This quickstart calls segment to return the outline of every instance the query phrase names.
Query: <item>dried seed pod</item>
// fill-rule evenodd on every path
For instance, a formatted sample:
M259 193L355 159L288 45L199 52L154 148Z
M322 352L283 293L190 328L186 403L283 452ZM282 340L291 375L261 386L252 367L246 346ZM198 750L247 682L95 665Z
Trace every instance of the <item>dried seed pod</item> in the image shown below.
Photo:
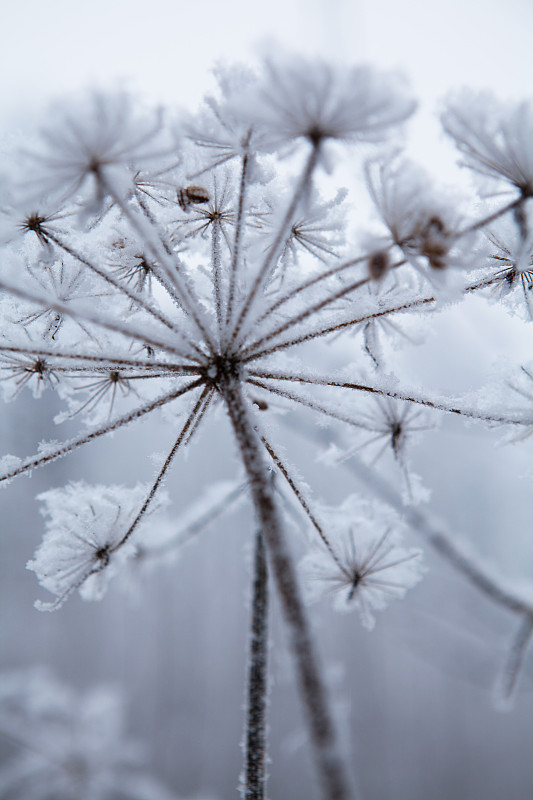
M446 268L446 256L449 248L446 229L443 222L439 216L434 215L428 221L421 232L420 237L420 248L422 253L428 260L430 266L434 269L442 269Z
M177 190L177 201L181 208L185 211L192 205L199 204L204 204L210 201L210 197L209 192L204 187L193 185L191 185Z
M380 280L386 273L390 267L389 255L387 251L377 251L369 256L367 264L369 275L372 280Z

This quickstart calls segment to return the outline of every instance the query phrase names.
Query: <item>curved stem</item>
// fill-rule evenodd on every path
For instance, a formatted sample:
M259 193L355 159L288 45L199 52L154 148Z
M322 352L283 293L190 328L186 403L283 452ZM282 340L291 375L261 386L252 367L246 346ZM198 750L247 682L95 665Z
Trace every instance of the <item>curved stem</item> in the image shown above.
M314 751L317 771L322 785L323 795L326 800L348 800L350 793L346 772L339 755L337 739L329 707L325 686L321 675L309 626L297 582L294 566L286 543L280 514L268 476L268 469L264 458L261 441L255 429L240 386L236 380L226 376L221 383L221 390L249 480L251 493L257 517L269 551L269 558L284 617L289 633L290 645L295 662L301 698L305 709L308 727Z

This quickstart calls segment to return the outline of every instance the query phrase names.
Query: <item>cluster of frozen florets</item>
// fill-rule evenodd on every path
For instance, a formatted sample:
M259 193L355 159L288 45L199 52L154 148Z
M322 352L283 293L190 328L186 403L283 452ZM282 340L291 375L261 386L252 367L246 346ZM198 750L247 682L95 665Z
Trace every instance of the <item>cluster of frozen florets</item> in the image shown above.
M517 285L531 309L533 157L531 105L506 108L489 96L452 98L443 116L444 126L459 148L468 167L515 193L503 206L492 196L484 209L464 214L464 201L436 187L430 176L397 152L397 134L416 106L399 77L364 67L347 69L286 56L268 61L261 74L239 69L219 70L219 89L197 113L169 126L160 112L144 113L126 93L91 94L55 111L51 122L8 170L13 174L1 211L0 234L6 246L0 270L0 385L8 401L28 386L38 398L44 390L55 390L65 404L56 421L78 418L88 426L74 439L45 445L29 459L3 459L1 479L5 482L154 412L163 411L172 436L170 450L152 485L130 489L74 484L42 494L48 531L30 567L57 599L41 608L57 607L75 589L90 600L102 595L109 578L128 555L146 550L146 525L177 452L188 445L212 406L228 403L227 385L239 383L268 458L330 562L319 569L348 605L358 606L368 627L374 610L413 584L419 555L399 546L397 525L374 524L373 515L344 509L346 543L327 533L335 514L318 526L312 508L260 419L288 409L346 426L358 441L345 447L338 460L350 458L358 448L370 446L375 461L387 449L404 472L408 500L414 499L405 445L430 424L419 416L435 409L531 429L531 411L492 415L407 389L384 358L380 341L398 333L397 319L475 291L509 295ZM377 215L372 229L355 238L349 191L344 186L328 189L345 157L358 162ZM330 370L344 354L341 333L362 333L357 374ZM437 292L453 266L453 293ZM338 356L331 360L324 343L337 344ZM334 175L324 182L324 167Z

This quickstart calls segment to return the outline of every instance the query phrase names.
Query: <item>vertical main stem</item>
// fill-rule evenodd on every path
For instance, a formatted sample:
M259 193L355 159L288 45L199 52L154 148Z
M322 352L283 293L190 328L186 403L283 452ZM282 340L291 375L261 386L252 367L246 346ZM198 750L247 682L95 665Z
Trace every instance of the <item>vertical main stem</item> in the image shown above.
M247 473L255 509L268 550L270 562L284 617L289 633L289 640L295 662L300 692L305 711L317 769L325 800L347 800L350 796L349 786L343 763L339 755L334 726L328 705L325 686L322 679L292 560L285 541L283 526L268 475L261 442L256 432L238 380L227 377L221 385L221 389Z
M254 563L254 575L251 622L247 702L246 753L245 800L266 800L266 726L268 639L268 574L265 547L261 529L256 532Z

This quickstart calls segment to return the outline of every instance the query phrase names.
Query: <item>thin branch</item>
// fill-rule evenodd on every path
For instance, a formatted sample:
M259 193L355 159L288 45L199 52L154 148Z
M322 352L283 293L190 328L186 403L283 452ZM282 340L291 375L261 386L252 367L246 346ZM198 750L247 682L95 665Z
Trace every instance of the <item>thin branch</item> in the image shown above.
M189 430L195 424L195 419L199 416L203 405L207 395L214 391L209 385L205 385L201 394L167 457L148 494L142 506L134 520L120 541L112 547L110 552L116 551L126 543L138 525L148 508L162 482L165 475L184 440Z
M116 191L111 183L100 176L100 180L132 227L141 237L155 259L163 268L170 282L176 287L183 309L194 322L212 354L216 351L209 330L203 321L198 301L187 282L183 280L178 270L174 253L170 254L165 242L162 241L160 232L149 216L141 217L135 209L122 198L120 192Z
M43 455L36 455L24 460L6 473L0 476L0 483L44 465L57 459L83 445L120 428L134 420L139 419L152 411L182 396L202 384L204 379L200 378L174 391L162 396L151 402L132 411L125 415L99 427L94 428L87 433L75 438L66 441L52 448Z
M263 357L333 333L338 333L347 328L354 327L359 324L391 314L416 308L435 302L435 297L430 297L404 303L400 305L377 311L320 328L263 349L250 354L243 358L243 364Z
M12 284L2 278L0 282L0 287L9 293L20 298L57 311L75 319L82 319L105 329L110 330L155 348L160 348L182 358L194 360L188 353L181 350L171 341L164 339L160 339L156 336L142 332L131 326L109 319L104 319L99 315L54 299L40 297L27 290ZM179 339L179 334L174 332L173 336Z
M335 276L347 269L359 265L368 259L370 255L366 254L342 263L323 272L305 281L298 286L293 288L287 293L276 300L257 320L257 325L261 324L266 318L279 309L283 305L296 297L303 291L330 277ZM371 278L366 278L367 283L371 281Z
M455 234L456 238L459 238L467 234L485 227L507 213L523 204L525 198L521 195L502 208L479 220L475 221Z
M336 563L343 572L344 570L341 560L336 553L318 520L311 510L309 505L303 494L290 474L287 468L264 435L261 435L261 439L267 451L277 467L283 475L305 513L320 537L322 541Z
M330 418L353 426L359 429L372 430L368 425L355 419L349 417L336 410L330 409L306 397L302 397L291 391L263 383L259 380L252 378L248 378L246 382L285 399L293 401Z
M364 278L356 281L329 295L319 302L306 308L294 317L288 319L272 331L266 334L251 344L245 349L243 354L245 357L256 348L270 341L280 334L299 324L314 315L318 313L331 304L362 287L368 284L368 278ZM396 268L406 263L404 258L402 260L393 265L392 268Z
M238 317L234 328L229 339L230 348L237 341L242 327L252 307L256 297L269 275L273 265L276 261L288 228L291 223L298 205L307 190L319 158L320 149L319 145L315 145L310 153L301 176L297 184L291 201L279 226L277 235L266 256L253 282L248 295Z
M230 273L228 295L226 319L226 326L230 325L233 315L235 290L240 262L240 251L244 226L244 208L247 186L247 182L249 163L249 155L245 151L242 161L241 175L237 215ZM251 134L251 130L248 135L248 140ZM248 141L244 143L247 145Z
M143 295L130 289L125 283L118 280L92 262L85 256L82 255L70 245L62 240L58 234L47 229L46 234L47 238L72 257L129 298L135 304L145 311L158 321L174 332L178 330L175 324L165 317L165 315L158 309L152 306ZM189 346L193 343L188 342Z
M249 373L252 377L256 376L264 380L284 381L329 387L353 390L404 401L474 419L495 423L521 425L533 425L533 415L529 417L508 417L501 415L484 413L475 409L461 408L438 399L432 399L401 391L393 391L377 386L339 381L325 377L288 374L277 372L269 372L256 370Z
M243 351L244 358L258 347L270 341L280 334L299 324L315 314L317 314L324 308L353 291L367 284L368 279L364 278L355 282L333 294L328 296L318 303L305 309L295 316L286 320L276 328L253 342Z
M302 335L247 355L242 361L249 362L283 350L333 333L337 334L346 329L392 314L417 309L436 302L437 297L431 296L407 302L376 311L320 328ZM498 276L486 278L465 287L463 291L466 294L485 288L497 282Z
M198 374L200 370L197 365L183 364L174 364L170 362L136 359L125 357L117 357L113 355L95 354L90 354L77 351L68 351L63 349L47 348L41 346L7 345L2 344L0 346L0 352L14 352L32 355L100 364L111 367L119 367L126 366L150 369L168 370L171 374Z
M212 400L215 395L215 390L212 386L210 390L206 396L203 405L199 411L189 431L186 439L184 444L188 445L203 420L206 413Z

